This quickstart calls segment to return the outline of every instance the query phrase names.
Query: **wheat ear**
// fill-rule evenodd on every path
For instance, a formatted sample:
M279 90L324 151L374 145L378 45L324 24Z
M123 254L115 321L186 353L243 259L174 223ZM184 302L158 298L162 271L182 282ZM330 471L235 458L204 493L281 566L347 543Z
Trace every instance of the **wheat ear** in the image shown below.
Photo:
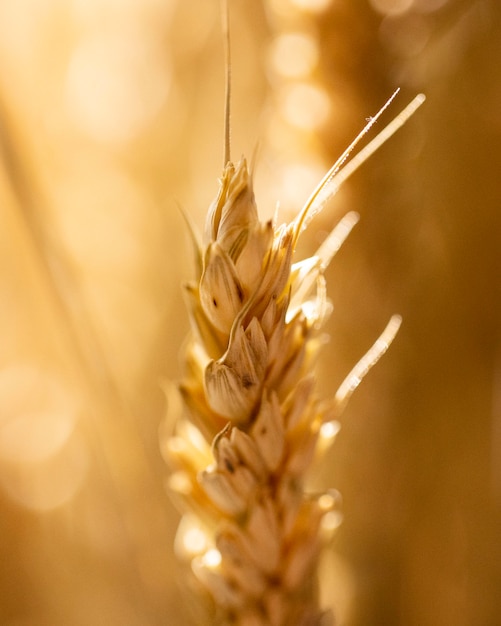
M235 165L229 158L229 109L227 97L225 160L219 191L208 212L204 242L199 251L199 276L184 287L192 329L185 351L186 375L179 388L185 407L184 416L171 406L176 415L162 444L165 457L173 469L169 483L173 498L180 504L184 514L176 542L180 553L187 557L197 580L214 602L216 623L244 626L311 626L330 623L331 616L318 605L316 564L332 522L332 513L337 505L337 493L308 494L304 483L312 459L326 448L326 442L336 430L334 420L359 382L390 344L399 327L400 317L394 316L379 339L349 375L332 401L320 400L315 389L315 363L321 343L319 333L328 308L324 276L325 269L359 217L349 212L312 257L294 263L295 246L308 221L317 213L355 167L341 168L359 138L369 129L386 106L379 112L323 179L294 221L280 225L259 220L249 171L244 157ZM420 95L363 151L362 158L348 162L356 167L406 120L424 99Z

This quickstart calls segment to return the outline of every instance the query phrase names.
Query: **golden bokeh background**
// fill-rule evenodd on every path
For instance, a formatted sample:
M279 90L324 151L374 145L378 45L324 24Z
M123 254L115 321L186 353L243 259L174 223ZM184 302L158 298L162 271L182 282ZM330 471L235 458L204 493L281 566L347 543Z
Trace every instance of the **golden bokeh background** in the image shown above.
M5 626L180 626L205 623L194 613L173 550L178 515L165 493L167 470L159 452L158 431L165 412L164 382L181 376L179 354L188 326L179 285L191 275L193 257L180 205L202 229L206 209L215 194L223 156L223 53L218 0L4 0L0 5L0 461L0 625ZM363 218L327 273L334 308L319 376L321 390L330 395L396 311L405 319L394 346L351 399L329 461L313 479L342 491L344 519L321 571L326 602L336 606L340 626L495 626L501 623L501 362L499 327L501 316L501 4L494 0L232 0L233 97L232 156L256 154L256 192L263 216L273 214L278 199L283 220L298 210L321 175L398 86L402 89L386 120L421 91L428 100L406 127L363 166L311 226L301 249L310 254L338 218L352 208Z

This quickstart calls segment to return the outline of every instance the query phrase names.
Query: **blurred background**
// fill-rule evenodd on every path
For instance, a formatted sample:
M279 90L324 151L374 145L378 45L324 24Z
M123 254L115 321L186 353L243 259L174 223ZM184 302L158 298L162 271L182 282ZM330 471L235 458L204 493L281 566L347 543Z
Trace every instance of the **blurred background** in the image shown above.
M158 431L165 412L164 382L181 377L180 351L188 326L180 285L192 276L193 254L179 206L202 228L206 210L216 192L223 157L223 51L218 0L4 0L0 5L0 618L1 626L178 626L204 623L192 616L172 547L179 516L165 493L167 470L159 452ZM403 314L404 324L391 350L365 380L348 405L334 449L315 481L342 491L344 519L321 570L325 600L335 606L340 626L495 626L501 624L501 356L499 339L501 247L501 4L493 0L232 0L233 76L232 158L256 153L256 193L262 216L272 215L279 200L281 220L289 220L336 157L398 86L401 92L379 128L421 91L428 101L401 131L358 171L310 227L300 250L310 255L336 221L348 210L359 210L362 219L327 273L334 307L318 380L322 392L331 395L395 312Z

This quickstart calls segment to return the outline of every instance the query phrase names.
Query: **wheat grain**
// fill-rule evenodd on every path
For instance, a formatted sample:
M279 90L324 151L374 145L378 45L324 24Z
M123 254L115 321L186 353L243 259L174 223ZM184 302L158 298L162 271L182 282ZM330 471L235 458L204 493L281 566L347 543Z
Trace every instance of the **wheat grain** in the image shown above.
M368 146L352 167L340 169L357 142L390 103L386 104L326 175L295 220L288 224L259 221L250 172L243 157L236 165L229 160L229 123L226 127L225 162L218 194L208 211L204 243L197 252L199 276L184 287L192 329L185 355L186 373L179 389L186 408L186 416L176 416L170 434L163 439L163 451L173 470L169 486L185 514L177 540L178 548L191 562L192 572L214 600L216 622L245 626L318 625L328 623L332 617L319 606L315 573L329 520L338 503L335 492L313 495L306 492L305 479L312 460L322 452L335 429L333 421L359 382L392 341L401 320L396 315L373 347L349 375L332 401L321 400L316 393L314 370L321 342L321 326L329 310L323 272L359 217L354 212L347 215L313 256L294 263L295 245L307 224L346 179L375 148L405 122L424 99L420 96Z

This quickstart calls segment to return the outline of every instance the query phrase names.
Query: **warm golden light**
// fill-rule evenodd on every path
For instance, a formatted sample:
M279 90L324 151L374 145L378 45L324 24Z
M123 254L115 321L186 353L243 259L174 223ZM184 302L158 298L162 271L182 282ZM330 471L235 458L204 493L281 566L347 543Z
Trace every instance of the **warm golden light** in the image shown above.
M269 56L272 69L278 74L287 78L297 78L305 76L313 70L318 60L319 53L317 45L313 37L307 34L298 32L291 32L278 36L272 43Z
M86 448L76 428L80 416L76 398L57 376L36 364L18 363L0 372L0 484L8 495L19 504L36 511L48 511L66 503L76 494L86 474L88 459Z
M14 463L4 464L1 469L0 484L12 500L33 511L42 512L49 511L66 504L76 495L82 484L87 472L89 459L87 451L82 441L78 438L74 438L60 453L42 461L27 463Z
M334 497L331 493L325 493L320 496L318 500L318 504L321 510L326 511L326 512L332 510L334 506L336 501Z
M316 451L317 458L321 459L329 451L335 440L337 435L341 428L341 424L335 420L323 423L320 427Z
M450 0L414 0L413 5L413 9L420 12L425 13L430 13L438 10L444 6Z
M18 464L27 464L41 462L58 453L64 446L73 432L77 419L77 410L74 400L55 377L35 366L22 364L12 366L0 373L0 461Z
M193 586L204 585L225 605L235 606L234 581L249 588L259 583L253 564L231 562L232 542L273 530L264 513L257 521L242 513L236 534L215 540L214 526L228 515L206 507L209 497L196 477L213 459L210 442L225 420L203 427L204 395L185 411L177 388L165 398L161 387L186 375L179 357L188 325L181 284L193 278L197 252L178 206L194 225L195 239L203 241L205 212L216 191L223 150L224 57L218 0L23 0L0 3L0 482L1 559L0 624L7 626L211 624L189 594ZM320 353L317 385L279 394L285 408L298 398L316 419L311 448L315 465L305 478L306 504L320 526L320 543L329 542L342 519L335 495L319 496L330 486L338 487L345 500L343 530L323 552L319 583L322 607L332 607L339 624L501 624L501 541L501 383L499 259L501 224L499 181L501 1L431 0L268 0L260 3L230 1L232 72L231 156L252 161L260 218L290 222L354 135L398 85L403 91L360 146L361 150L421 90L429 98L409 126L352 176L357 151L344 163L350 179L304 232L294 262L305 252L327 258L339 245L326 236L345 213L357 210L362 219L324 277L335 308L326 329L333 339ZM313 412L313 399L341 382L394 311L402 312L403 326L386 359L370 374L340 417L345 402L387 342L353 370L338 394L339 410L328 404ZM273 501L288 532L284 556L304 518L294 484ZM236 507L250 480L226 450L220 457L236 470L229 483L211 483L218 500ZM316 279L300 282L307 298L303 310L314 326L324 295ZM276 571L272 569L264 591L255 593L262 606L275 605ZM179 518L186 513L203 518L176 534ZM188 367L206 369L210 356L201 349ZM172 464L163 464L157 435L163 419L162 451ZM289 313L300 310L292 288ZM288 411L298 428L301 415ZM254 475L263 471L257 456Z
M414 0L370 0L371 5L379 12L386 15L399 15L409 10L412 6Z
M19 463L29 463L42 461L56 453L63 447L73 430L74 424L72 417L66 414L48 411L41 411L30 413L25 413L4 422L0 430L0 461L7 461Z
M341 427L340 423L334 420L334 421L325 422L320 428L320 437L325 440L329 442L333 440L338 433Z
M214 569L220 565L221 561L221 553L216 549L214 548L207 551L204 555L202 559L204 565L209 568Z
M208 541L206 532L202 528L198 519L192 515L187 515L182 520L176 533L175 546L176 553L182 558L187 559L191 559L196 556L201 555L208 550Z
M170 70L163 52L159 54L154 41L148 33L119 31L115 34L105 33L82 39L75 49L69 65L67 81L67 94L69 111L76 123L96 140L113 143L120 143L133 138L149 123L165 101L170 86Z
M200 455L202 455L204 461L207 459L211 459L211 448L198 428L193 424L187 420L182 422L180 435L186 439Z
M322 530L326 532L327 534L331 533L338 528L341 524L343 520L343 516L340 512L336 511L328 511L322 519Z
M321 525L324 540L329 540L332 536L334 532L341 524L343 520L343 516L340 510L341 500L341 495L335 490L331 490L319 496L318 503L319 507L324 513L322 518Z
M192 489L192 485L188 475L186 472L180 470L172 474L169 478L168 485L171 490L175 492L180 494L187 495L191 493Z
M284 89L284 97L281 107L284 117L291 125L301 129L311 131L319 128L325 124L330 114L330 100L327 94L319 85L304 82L302 83L296 83Z
M190 528L185 534L184 539L184 543L186 550L194 554L200 554L206 549L207 543L206 535L201 529L197 528Z
M325 11L331 4L332 0L291 0L292 4L298 8L302 10L314 13L319 13Z
M292 210L297 210L297 206L306 199L309 192L319 181L324 170L320 164L293 162L283 167L276 175L278 174L277 186L275 196L281 198L281 205L287 208L291 207Z
M103 279L103 267L109 273L126 275L129 281L133 280L145 264L145 252L138 234L142 232L148 233L150 227L144 225L144 211L149 209L149 199L142 189L110 164L106 164L106 176L81 191L80 197L74 198L74 186L79 184L80 168L85 164L80 155L76 154L68 158L68 165L72 175L59 186L57 192L57 200L65 210L57 214L57 226L62 236L71 249L72 255L79 266L85 265L99 279Z

